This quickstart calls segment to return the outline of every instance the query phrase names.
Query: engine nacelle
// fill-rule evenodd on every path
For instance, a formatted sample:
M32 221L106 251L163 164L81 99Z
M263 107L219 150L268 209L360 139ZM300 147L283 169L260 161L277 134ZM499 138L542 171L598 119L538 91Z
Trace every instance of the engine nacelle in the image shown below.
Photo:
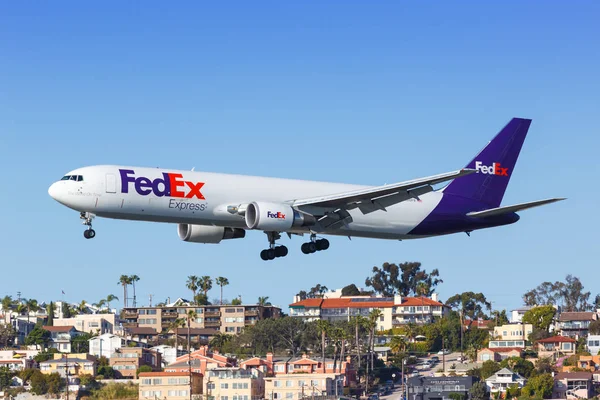
M180 239L186 242L199 243L206 243L217 244L222 240L229 239L244 238L246 231L243 229L212 226L185 224L178 224L178 235Z
M311 226L316 224L316 220L314 216L294 209L288 205L278 203L258 202L254 202L247 205L245 212L245 221L249 229L256 229L266 231L275 231L279 232L286 231L293 227L298 227Z

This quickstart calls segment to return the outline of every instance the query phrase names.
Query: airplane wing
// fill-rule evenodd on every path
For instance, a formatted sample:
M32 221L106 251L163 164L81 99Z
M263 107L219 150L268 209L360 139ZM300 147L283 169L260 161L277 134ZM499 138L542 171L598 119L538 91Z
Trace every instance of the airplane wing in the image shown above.
M433 185L467 175L477 171L473 169L462 169L460 170L419 179L347 192L311 198L294 200L291 205L296 207L311 206L332 209L332 212L328 212L322 217L318 219L317 230L333 229L349 223L353 220L347 210L358 208L364 215L379 210L386 211L386 207L420 196L433 190Z
M514 205L495 208L490 209L476 212L471 212L465 215L476 218L484 218L503 214L515 212L551 203L559 201L565 200L565 198L553 198L549 199L541 200Z

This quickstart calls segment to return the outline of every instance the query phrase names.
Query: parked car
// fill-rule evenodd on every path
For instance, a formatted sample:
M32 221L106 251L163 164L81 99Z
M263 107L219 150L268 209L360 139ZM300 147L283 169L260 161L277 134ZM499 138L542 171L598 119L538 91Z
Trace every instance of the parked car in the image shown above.
M439 357L435 356L431 357L431 359L432 361L437 363L438 361L439 363Z
M447 349L443 349L437 352L438 355L446 355L450 354L450 351Z

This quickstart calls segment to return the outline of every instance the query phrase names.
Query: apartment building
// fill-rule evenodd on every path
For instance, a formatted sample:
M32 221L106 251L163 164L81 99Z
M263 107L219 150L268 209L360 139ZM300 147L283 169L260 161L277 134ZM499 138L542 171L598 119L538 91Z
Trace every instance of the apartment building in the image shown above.
M269 377L265 378L265 398L276 400L288 399L289 400L297 400L309 398L316 396L338 396L343 394L343 375L331 373L316 373L308 375L293 373L291 374L281 374L274 377Z
M224 355L222 355L217 351L209 351L208 346L201 346L198 350L194 351L188 356L187 354L177 357L176 361L164 368L166 372L184 372L190 370L190 364L192 372L200 373L206 377L206 371L217 368L221 368L232 367L235 363L234 359Z
M399 295L392 297L360 296L344 296L333 298L314 298L301 300L296 296L293 303L289 305L290 309L289 316L300 318L306 321L310 321L322 319L333 321L339 320L350 321L352 317L359 316L368 317L373 310L379 309L382 313L377 322L377 330L388 330L396 326L411 323L419 324L432 322L435 317L441 317L449 311L449 307L438 301L438 296L434 293L431 298L423 297L404 297Z
M204 391L207 400L259 400L265 398L265 390L263 374L260 370L231 367L229 368L219 368L211 369L206 372L206 378L204 381Z
M74 326L78 331L93 334L97 334L114 333L115 319L115 314L80 314L70 318L58 318L54 319L53 326Z
M196 399L200 399L202 394L203 378L201 374L197 373L157 372L143 372L139 374L139 400L147 400L166 399L175 400L185 400L190 399L190 374L191 376L191 398Z
M69 376L78 376L84 374L88 374L94 376L96 375L96 357L83 353L72 354L54 354L54 359L42 362L39 364L41 372L45 374L59 373L62 377L66 377L67 371Z
M193 311L195 315L190 322L190 328L205 328L217 330L224 333L237 334L246 326L252 325L263 319L280 317L281 309L273 306L251 305L209 305L205 306L181 305L177 306L124 308L121 315L124 329L135 327L153 328L158 333L169 331L176 328L175 323L177 319L187 320L189 311Z
M149 349L137 347L127 347L118 349L110 356L109 364L115 371L117 378L135 378L137 369L144 365L149 366L154 370L157 371L161 369L161 357L160 353Z
M528 339L533 330L533 326L531 324L517 323L511 323L500 326L494 327L492 332L490 332L492 336L488 346L491 349L516 348L524 349L529 343Z
M348 357L344 360L325 359L325 363L319 358L313 359L304 354L299 357L291 358L288 356L280 357L276 357L271 353L267 353L266 358L256 357L238 362L241 368L252 368L260 370L268 376L274 376L294 374L316 374L333 375L338 374L343 376L343 384L348 385L356 381L357 373L351 361L351 357Z
M592 322L598 319L598 314L595 312L562 312L558 319L558 327L561 335L576 339L587 336L589 331L589 327Z
M60 352L67 353L71 353L71 341L80 333L72 326L45 326L41 328L50 332L50 340L49 347L56 349Z
M600 335L588 335L587 340L587 348L591 355L600 355Z

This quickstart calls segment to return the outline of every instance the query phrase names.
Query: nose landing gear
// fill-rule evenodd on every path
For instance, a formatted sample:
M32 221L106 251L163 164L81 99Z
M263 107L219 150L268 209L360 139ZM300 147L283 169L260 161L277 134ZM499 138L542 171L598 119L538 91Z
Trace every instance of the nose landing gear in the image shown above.
M315 234L311 234L311 241L303 244L302 243L301 250L304 254L311 254L317 251L327 250L329 247L329 241L326 239L321 239L317 240Z
M261 259L266 261L268 260L272 260L279 257L284 257L288 255L288 250L286 246L276 246L276 240L280 239L281 235L277 232L266 232L269 242L269 249L262 250L260 254Z
M87 226L88 227L84 232L83 234L86 239L91 239L95 237L95 232L92 228L92 221L94 217L94 214L89 213L85 212L81 212L79 217L83 220L82 224Z

